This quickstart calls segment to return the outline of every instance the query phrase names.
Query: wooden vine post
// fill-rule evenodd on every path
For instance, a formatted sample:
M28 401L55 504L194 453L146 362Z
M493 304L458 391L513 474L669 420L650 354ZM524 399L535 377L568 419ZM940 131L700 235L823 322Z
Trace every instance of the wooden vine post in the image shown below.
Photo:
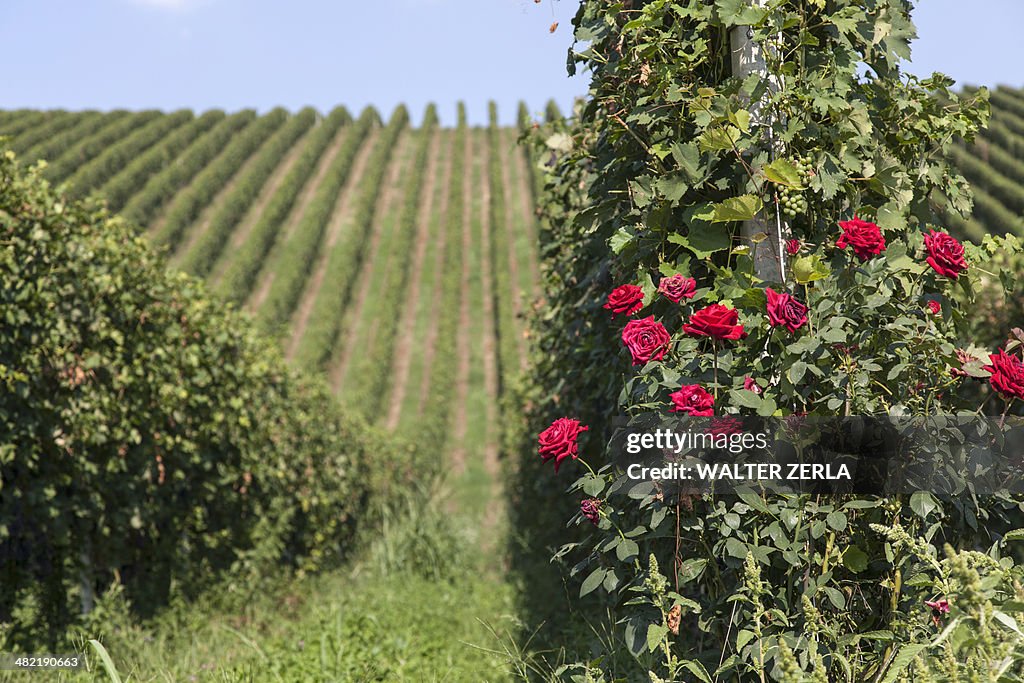
M785 241L788 230L776 203L772 201L757 217L742 224L741 233L745 243L751 246L756 275L761 279L770 282L785 282ZM769 114L765 105L767 99L780 85L777 79L769 75L765 59L765 47L753 40L753 30L748 26L735 26L730 34L732 74L742 80L755 73L770 84L761 100L749 103L752 128L763 127L767 130L772 157L782 148L774 137ZM763 7L768 4L768 0L747 0L751 5Z

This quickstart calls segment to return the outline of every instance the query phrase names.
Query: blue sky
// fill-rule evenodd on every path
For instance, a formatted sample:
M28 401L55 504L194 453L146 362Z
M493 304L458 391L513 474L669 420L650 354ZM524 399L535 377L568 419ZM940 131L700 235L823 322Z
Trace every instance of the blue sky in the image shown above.
M385 115L404 101L417 121L428 101L437 102L444 123L452 123L457 100L466 100L472 122L484 122L488 99L497 100L503 121L511 122L521 98L537 113L551 97L567 110L574 96L586 93L585 77L567 78L564 67L576 3L572 0L274 0L0 0L0 58L5 66L0 94L0 108L24 107L205 109L313 105L324 111L341 102L354 112L371 103ZM944 71L963 83L1024 85L1024 42L1016 35L1024 21L1024 0L922 0L914 16L921 36L915 48L913 72ZM553 34L548 29L555 20L561 24Z

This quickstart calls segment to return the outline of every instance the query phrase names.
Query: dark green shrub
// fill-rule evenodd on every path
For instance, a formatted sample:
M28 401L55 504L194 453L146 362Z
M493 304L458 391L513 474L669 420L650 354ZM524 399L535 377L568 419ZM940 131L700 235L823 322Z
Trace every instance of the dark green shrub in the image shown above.
M407 454L364 425L341 414L325 385L289 370L276 347L258 337L247 318L207 298L201 282L170 271L125 221L109 216L98 202L76 202L50 188L35 169L24 171L10 153L0 159L0 623L14 629L9 643L60 632L111 582L121 581L131 602L144 613L163 602L174 585L191 594L222 569L258 573L277 567L311 571L343 557L377 484L389 483L409 467Z
M571 54L593 73L590 97L572 122L549 124L535 140L535 159L548 170L543 207L546 305L537 318L538 348L529 384L519 389L520 404L531 421L509 445L520 452L512 509L522 545L514 560L523 577L531 626L549 619L539 641L574 646L579 664L560 671L579 680L800 680L791 668L814 669L820 680L894 680L926 646L920 584L907 587L885 529L903 528L926 547L948 542L959 550L988 549L1019 522L1018 498L961 496L937 502L926 492L905 497L748 494L743 496L681 495L671 487L630 490L615 459L613 418L668 413L670 394L687 385L706 387L715 415L934 415L976 410L951 373L973 303L983 290L981 267L1005 246L1012 253L1020 243L989 238L966 249L970 270L956 278L940 277L925 264L922 232L943 227L935 207L966 216L972 205L968 186L944 158L955 138L970 139L987 117L986 94L958 99L942 74L921 80L900 72L914 34L909 3L898 0L781 0L757 8L740 1L615 3L584 0L574 21L580 51ZM666 327L667 353L632 364L621 340L628 315L613 319L604 303L620 284L639 288L641 313ZM568 481L540 464L536 434L562 416L580 419L588 430ZM693 336L682 326L711 303L732 308L747 334L725 343ZM841 247L839 222L858 217L871 221L888 246L863 261ZM735 29L766 48L766 76L732 74L730 33ZM806 304L809 318L797 330L771 326L766 311L769 286ZM696 298L675 303L657 292L660 281L673 275L696 278ZM529 559L555 551L569 578ZM593 526L580 513L581 498L601 499ZM791 252L768 235L777 231L799 242Z

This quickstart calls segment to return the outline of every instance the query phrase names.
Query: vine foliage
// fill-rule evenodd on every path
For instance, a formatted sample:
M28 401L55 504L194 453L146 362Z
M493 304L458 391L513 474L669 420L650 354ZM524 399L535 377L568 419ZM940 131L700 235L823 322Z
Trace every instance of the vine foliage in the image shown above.
M289 369L277 347L259 337L249 319L207 296L201 282L171 271L127 221L110 216L97 200L74 201L41 178L38 166L25 170L9 151L0 158L0 643L21 647L59 638L111 583L121 583L129 600L145 614L167 601L174 587L191 597L226 570L253 580L284 567L303 573L332 565L345 555L382 482L398 487L410 455L360 421L341 415L328 388Z
M600 659L560 669L565 675L653 680L803 680L896 680L930 644L931 579L908 584L892 538L882 531L897 528L924 546L987 551L998 565L1003 534L1019 524L1016 501L1009 496L941 501L927 492L896 499L851 496L633 497L616 493L618 477L608 447L614 417L668 412L680 387L700 386L718 415L930 415L976 411L972 378L984 382L989 351L963 338L978 291L1001 296L1015 285L1010 270L970 268L950 276L928 265L930 233L945 232L940 216L970 214L970 188L945 157L954 142L971 139L989 116L986 90L959 96L941 73L922 79L902 71L915 32L906 0L770 0L761 7L742 0L582 1L576 16L570 72L583 65L593 74L590 96L571 121L539 126L529 139L546 177L542 214L547 297L530 384L519 396L531 421L521 440L536 449L536 433L559 417L570 416L589 426L578 453L592 468L570 486L541 472L535 455L518 470L516 507L547 515L523 520L525 551L556 547L571 576L568 606L550 593L531 606ZM742 30L764 49L766 73L737 77L731 71L731 35ZM711 305L731 310L743 332L719 341L692 333L701 310ZM994 263L994 255L1018 251L1016 239L990 237L963 247L966 264ZM767 276L752 257L775 227L791 242L772 250L783 276ZM640 289L636 321L608 314L609 293L626 285ZM662 353L631 354L623 345L644 344L637 329L659 324L669 333ZM677 302L658 292L674 276L696 280L694 296ZM870 244L846 244L840 223L877 226ZM790 316L786 326L765 313L782 295ZM989 410L1012 410L1011 400L988 392ZM977 608L1004 592L965 599L961 609ZM767 228L758 234L742 227L752 220ZM571 539L558 527L570 517ZM572 618L559 621L556 612L567 607Z

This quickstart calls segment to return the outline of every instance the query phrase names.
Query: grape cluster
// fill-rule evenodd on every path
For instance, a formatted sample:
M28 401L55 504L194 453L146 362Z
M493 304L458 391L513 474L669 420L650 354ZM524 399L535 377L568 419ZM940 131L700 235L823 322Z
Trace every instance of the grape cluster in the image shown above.
M793 218L808 211L808 203L802 191L785 186L779 188L779 200L782 213L788 218ZM811 176L812 162L810 156L805 156L793 162L801 177L802 181L806 181Z

